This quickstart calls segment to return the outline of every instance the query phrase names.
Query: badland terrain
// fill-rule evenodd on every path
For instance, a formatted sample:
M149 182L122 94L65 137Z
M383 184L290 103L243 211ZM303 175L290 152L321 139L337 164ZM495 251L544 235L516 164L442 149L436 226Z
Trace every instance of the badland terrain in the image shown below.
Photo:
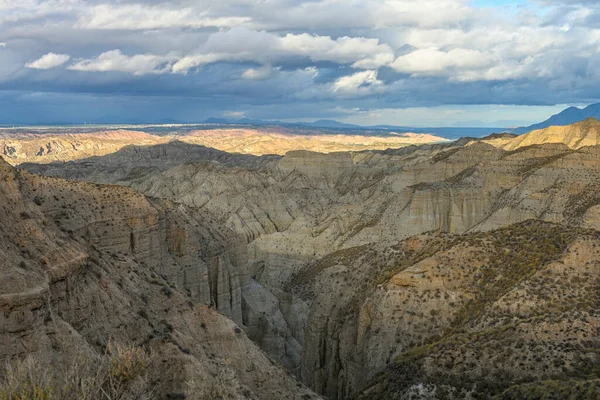
M109 393L113 398L266 399L591 399L600 397L600 121L590 118L568 126L553 126L518 136L506 133L452 142L417 135L364 139L321 135L308 138L275 133L224 130L173 136L127 131L76 134L6 133L0 140L0 207L3 218L0 228L0 361L7 363L0 373L5 379L0 396L33 387L64 399L76 393Z

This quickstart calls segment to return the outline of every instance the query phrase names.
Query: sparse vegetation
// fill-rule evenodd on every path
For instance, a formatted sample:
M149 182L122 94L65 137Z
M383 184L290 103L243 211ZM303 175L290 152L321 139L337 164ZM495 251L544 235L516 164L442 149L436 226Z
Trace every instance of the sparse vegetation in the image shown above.
M239 399L238 395L241 390L241 384L235 372L231 367L224 366L215 371L212 377L208 378L204 374L200 373L195 374L196 378L187 382L187 388L186 392L188 400L210 400L214 399L231 400Z
M514 386L508 389L501 394L496 396L495 399L500 400L517 400L526 399L549 400L594 400L600 398L600 380L596 379L592 380L566 380L562 381L556 380L550 380L524 384Z
M598 227L599 183L596 149L575 152L556 145L524 147L510 153L481 142L468 147L437 145L433 147L329 156L300 153L286 158L237 156L211 150L189 154L189 144L164 145L164 154L136 146L135 155L145 164L119 162L132 154L127 149L110 157L111 163L100 157L80 162L29 167L57 175L122 183L131 187L70 182L16 173L25 205L15 207L15 200L8 198L9 220L24 230L14 234L7 229L2 251L14 273L7 282L35 298L27 285L49 287L50 299L42 298L31 311L16 309L11 321L39 316L49 328L56 315L106 355L76 361L58 370L47 370L33 358L10 365L11 379L3 384L0 400L91 398L100 392L105 400L143 398L155 381L148 383L149 356L142 347L108 345L102 330L121 329L136 343L175 357L180 364L168 364L181 380L159 394L170 399L234 399L251 388L259 394L272 376L254 371L259 362L244 364L245 372L226 362L228 347L237 350L247 336L264 345L273 357L296 369L297 354L309 354L305 375L324 391L352 396L376 370L380 372L368 386L364 399L415 398L422 394L438 398L511 399L597 396L600 287L598 233L575 226ZM247 297L247 275L273 295ZM241 318L242 328L220 325L216 310ZM214 260L225 254L241 259L215 269ZM165 172L157 161L164 157L171 168ZM538 218L500 228L495 227L527 218ZM60 357L65 345L51 344ZM402 241L408 234L432 230ZM217 347L208 342L216 338L224 342ZM171 150L186 163L171 159ZM156 197L144 197L132 187ZM243 268L249 258L256 263Z
M6 367L6 377L0 385L0 400L95 400L99 399L114 400L150 400L154 398L154 390L148 380L148 372L152 357L150 353L141 348L130 345L121 345L110 342L107 348L107 353L102 356L82 355L70 361L68 365L56 370L47 368L34 356L10 363Z

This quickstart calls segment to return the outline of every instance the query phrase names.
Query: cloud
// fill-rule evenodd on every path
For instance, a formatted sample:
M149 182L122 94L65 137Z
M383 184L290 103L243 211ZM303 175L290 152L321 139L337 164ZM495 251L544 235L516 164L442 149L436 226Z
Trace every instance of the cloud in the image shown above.
M210 53L208 54L192 55L183 57L178 60L172 65L171 72L173 73L186 74L191 69L199 67L208 64L227 60L231 57L224 54L216 54Z
M348 76L344 76L336 80L332 85L331 90L335 93L343 95L349 95L353 96L366 95L379 91L383 88L383 82L377 79L377 71L373 70L368 70L366 71L358 72Z
M477 104L523 104L588 103L600 101L596 88L600 85L600 4L592 0L533 0L517 4L507 2L459 0L270 0L171 0L0 0L0 37L11 45L1 48L4 62L0 66L0 91L32 91L60 93L94 93L109 97L130 94L144 98L207 98L207 103L197 102L219 116L227 109L245 109L248 117L280 118L278 113L326 116L326 110L368 110L371 119L378 115L377 110L444 104L454 105ZM49 55L30 62L31 55L47 54L49 49L67 59L51 74L33 73L30 68L50 68L54 63Z
M36 60L28 62L25 66L28 68L35 69L45 70L57 67L62 65L69 61L70 57L69 55L63 54L48 53Z
M378 68L392 62L395 54L389 45L381 43L376 38L350 37L346 36L333 39L329 36L323 36L307 34L288 34L281 36L264 31L256 31L245 28L234 28L229 30L211 34L204 45L199 48L197 52L186 56L177 61L173 67L172 72L177 73L185 73L191 69L211 63L222 61L252 61L267 64L273 64L296 58L306 58L313 62L320 62L324 61L350 65L355 68Z
M76 28L87 29L120 30L147 30L171 28L193 28L216 27L221 28L237 26L249 21L248 17L207 17L203 11L189 7L183 8L176 7L170 8L166 5L157 6L138 4L127 4L121 5L101 4L86 10L79 18L75 26Z
M393 51L389 45L380 43L377 38L350 37L346 36L337 38L335 40L328 36L320 36L305 33L301 34L290 34L278 39L279 44L283 50L291 54L307 56L314 61L328 61L340 63L352 63L356 67L363 68L368 65L371 68L377 68L387 64L393 60Z
M131 56L124 55L119 49L105 52L93 59L88 59L82 60L68 67L70 70L94 72L106 72L113 71L130 73L136 75L141 75L155 73L161 73L169 70L173 61L173 56L160 56L149 54L139 54Z
M456 70L476 70L491 67L495 61L492 57L484 54L477 50L456 48L446 52L433 48L428 48L424 49L419 49L405 55L398 57L390 66L398 72L403 72L416 75L440 74L447 75L451 74Z
M265 80L269 78L273 75L274 71L271 65L265 65L258 68L249 68L242 74L242 78L248 80Z
M4 42L0 42L0 48L6 47L6 43Z
M318 1L296 0L258 2L251 0L232 0L217 2L206 0L192 1L188 0L160 1L116 0L29 0L5 1L0 4L0 23L4 21L21 23L38 18L50 19L55 16L61 16L60 21L69 24L72 28L94 30L126 30L183 29L244 27L257 30L290 31L309 31L321 28L336 29L388 28L414 26L444 27L470 18L473 13L466 0L432 0L425 2L417 2L413 0L332 0Z

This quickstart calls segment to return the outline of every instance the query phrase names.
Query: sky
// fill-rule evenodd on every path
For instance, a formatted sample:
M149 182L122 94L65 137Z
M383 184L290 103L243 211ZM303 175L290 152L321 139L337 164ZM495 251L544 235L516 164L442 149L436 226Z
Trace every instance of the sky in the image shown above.
M580 106L600 101L600 1L588 0L247 0L0 0L0 123L151 123L163 120L198 123L209 117L296 121L331 119L365 125L514 127L539 122L571 105Z

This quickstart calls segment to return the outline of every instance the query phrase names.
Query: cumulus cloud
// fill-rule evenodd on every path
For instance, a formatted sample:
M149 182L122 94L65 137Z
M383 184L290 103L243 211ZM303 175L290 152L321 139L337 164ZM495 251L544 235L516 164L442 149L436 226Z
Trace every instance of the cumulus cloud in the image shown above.
M182 8L174 7L170 8L166 5L162 5L124 4L119 5L101 4L86 10L79 17L75 27L84 29L125 30L144 30L174 28L230 27L239 25L249 21L249 17L207 17L204 12L190 7Z
M372 68L377 68L387 64L393 59L394 52L389 45L380 43L379 39L359 37L350 37L346 36L335 39L335 40L328 36L321 36L305 34L288 34L282 38L278 38L278 43L283 50L291 54L302 55L309 57L312 61L330 61L340 63L351 63L360 68L368 65Z
M492 66L495 60L489 56L482 53L476 50L459 48L450 50L446 52L433 48L427 48L425 49L419 49L397 58L391 65L396 71L408 73L417 75L421 74L425 75L442 73L443 74L453 74L457 69L462 70L469 70L486 68Z
M207 64L214 63L220 61L225 61L231 58L231 56L226 54L217 54L209 53L207 54L203 54L186 56L181 58L174 63L171 68L171 72L181 74L186 74L191 69L199 67ZM239 58L240 61L244 59Z
M213 27L226 28L241 26L259 30L309 30L321 27L334 28L382 28L412 26L424 26L435 27L455 25L460 21L471 18L473 13L466 0L430 0L424 3L411 0L331 0L311 1L303 0L258 2L251 0L222 1L217 3L209 0L190 1L186 0L163 1L115 0L94 1L78 0L20 0L0 2L0 21L24 21L32 18L59 15L67 16L71 26L79 29L134 30Z
M0 48L6 47L6 43L4 42L0 42Z
M6 49L1 49L10 66L0 66L0 87L56 91L80 90L107 93L134 92L173 96L201 94L241 104L264 104L265 108L284 103L321 110L317 102L339 102L347 110L403 107L412 102L422 105L489 103L529 104L600 101L594 87L600 84L600 29L600 5L594 0L532 0L524 7L512 5L499 6L494 2L474 2L469 0L272 0L257 2L253 0L147 0L0 0L0 39L15 38ZM66 65L52 74L19 74L23 68L50 68ZM49 54L27 63L31 54L45 54L49 48L65 54ZM73 71L86 71L85 79Z
M356 68L378 68L392 62L395 54L389 45L381 43L378 39L370 38L345 36L334 39L329 36L323 36L308 34L288 34L281 36L264 31L256 31L245 28L234 28L230 30L218 32L210 35L205 44L198 49L197 54L192 54L184 57L173 66L173 73L184 73L193 68L220 61L253 61L261 63L277 63L293 58L304 57L313 62L327 61L342 64L350 64Z
M82 60L68 67L68 69L79 71L105 72L114 71L131 73L135 75L141 75L153 73L160 73L170 69L170 65L173 60L173 56L160 56L149 54L139 54L131 56L125 55L118 49L105 52L93 59L88 59Z
M61 66L62 65L69 61L70 57L69 55L63 54L48 53L36 60L28 62L25 66L28 68L35 69L45 70Z
M241 78L248 80L265 80L269 78L273 75L274 71L273 67L270 65L265 65L258 68L250 68L244 71Z
M355 96L372 94L372 93L380 91L383 87L383 82L377 79L378 72L374 70L368 70L366 71L358 72L348 76L344 76L336 80L332 85L332 91L335 93L348 96L348 95Z

